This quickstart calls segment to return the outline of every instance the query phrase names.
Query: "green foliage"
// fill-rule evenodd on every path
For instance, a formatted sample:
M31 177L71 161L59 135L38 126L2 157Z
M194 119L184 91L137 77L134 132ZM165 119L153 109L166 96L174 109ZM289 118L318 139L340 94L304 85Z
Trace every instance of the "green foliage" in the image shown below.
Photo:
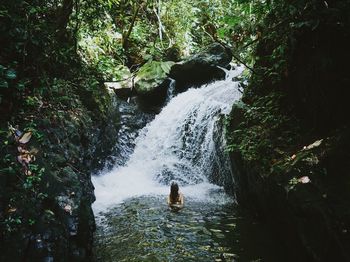
M77 63L77 56L75 52L73 34L75 29L69 26L70 16L74 11L71 5L74 1L57 1L54 3L41 1L37 0L28 2L23 0L17 1L3 0L0 4L0 33L1 37L0 44L0 107L8 107L8 103L12 105L21 102L24 97L38 87L39 78L44 75L67 75L65 68Z
M80 55L86 62L95 66L100 72L104 73L110 68L119 64L130 66L141 64L149 60L163 60L169 50L175 47L179 50L180 57L194 52L213 41L224 42L231 46L237 54L241 55L247 62L254 63L252 52L255 46L248 43L257 38L259 22L266 13L267 5L260 1L243 1L236 3L230 1L214 0L209 1L197 0L190 3L182 0L168 1L145 0L140 2L122 0L120 1L107 1L95 3L89 1L82 3L80 18L81 22L78 35L79 39L78 43ZM108 77L118 79L117 72L112 72ZM83 20L83 15L89 18ZM246 44L250 46L243 48Z
M1 192L0 197L2 204L2 212L0 218L0 228L3 235L1 236L6 238L16 232L22 231L25 228L29 228L34 225L41 213L40 210L40 203L45 200L47 196L40 192L40 183L42 178L45 174L45 169L41 167L37 164L29 163L26 168L22 166L16 161L18 152L17 146L18 146L11 132L3 128L0 133L0 139L5 142L0 146L1 152L7 154L0 161L0 171L1 177L0 184ZM29 127L27 130L33 128Z
M252 105L241 104L239 109L242 113L242 121L232 132L228 134L228 151L239 152L247 163L253 163L258 164L265 174L269 174L270 170L271 161L275 161L286 154L297 138L297 127L293 126L293 121L282 111L280 107L283 96L278 93L270 93L272 94L257 99ZM235 113L234 109L230 120L234 122ZM232 127L228 126L227 129L232 131Z
M135 78L135 87L136 91L140 94L145 94L151 91L152 91L160 85L166 78L171 68L174 64L175 63L171 61L163 62L153 61L149 61L149 62L142 66L138 72Z

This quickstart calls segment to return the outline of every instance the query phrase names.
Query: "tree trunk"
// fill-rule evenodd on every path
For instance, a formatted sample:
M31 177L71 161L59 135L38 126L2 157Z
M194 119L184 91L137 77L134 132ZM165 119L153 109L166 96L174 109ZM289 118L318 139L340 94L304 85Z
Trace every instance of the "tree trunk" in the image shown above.
M66 31L70 16L72 13L73 12L74 0L63 0L62 8L58 11L57 24L57 37L58 39L62 39L64 36L66 32Z
M123 48L127 54L128 48L128 41L130 36L136 20L138 14L140 9L140 5L137 5L134 9L134 13L130 24L128 29L126 33L123 33L122 38L122 44Z

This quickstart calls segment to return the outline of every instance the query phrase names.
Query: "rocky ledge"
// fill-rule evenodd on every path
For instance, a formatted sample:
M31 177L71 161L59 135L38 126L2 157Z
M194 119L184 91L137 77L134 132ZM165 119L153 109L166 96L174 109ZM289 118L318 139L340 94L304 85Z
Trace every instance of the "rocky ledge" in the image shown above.
M92 249L93 234L95 227L94 215L90 206L95 199L90 174L96 168L100 168L102 161L110 152L110 139L118 136L119 115L115 105L114 94L112 96L97 79L84 76L80 79L76 79L79 85L67 80L56 80L50 89L51 96L35 96L35 103L22 107L21 111L8 121L11 125L9 132L1 132L1 141L6 141L6 145L1 148L5 157L1 163L0 188L0 209L1 231L0 261L88 261L93 260ZM8 129L2 125L2 130Z

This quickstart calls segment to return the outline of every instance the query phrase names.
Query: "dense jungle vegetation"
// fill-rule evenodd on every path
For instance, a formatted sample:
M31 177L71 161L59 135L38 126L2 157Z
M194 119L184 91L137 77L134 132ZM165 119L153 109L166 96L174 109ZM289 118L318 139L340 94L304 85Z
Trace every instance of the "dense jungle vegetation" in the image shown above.
M45 228L52 228L51 234L59 238L60 230L65 230L65 213L72 213L72 206L63 201L61 197L67 183L74 180L76 191L64 194L77 194L88 202L80 215L85 215L94 196L85 197L89 183L82 189L76 176L90 178L87 174L95 165L93 146L98 145L101 134L107 134L113 127L106 125L111 117L110 103L111 99L102 83L131 78L140 67L150 61L179 61L215 41L231 49L235 63L243 63L246 67L241 80L244 87L243 101L234 106L231 116L227 121L228 151L241 159L241 166L253 169L264 180L271 175L289 192L295 190L308 179L315 181L311 196L319 195L328 211L335 214L330 221L335 232L347 230L350 221L349 204L349 128L348 105L350 81L349 69L350 53L350 2L346 0L323 1L251 0L172 0L65 0L47 1L1 0L0 7L0 229L1 252L5 259L14 253L17 260L24 255L35 256L32 241ZM350 238L344 234L336 238L343 243L342 255ZM320 259L321 247L313 249L315 261L331 261ZM59 243L51 249L63 249L68 245L64 240ZM79 234L78 245L83 245L85 234ZM93 223L86 226L93 231Z

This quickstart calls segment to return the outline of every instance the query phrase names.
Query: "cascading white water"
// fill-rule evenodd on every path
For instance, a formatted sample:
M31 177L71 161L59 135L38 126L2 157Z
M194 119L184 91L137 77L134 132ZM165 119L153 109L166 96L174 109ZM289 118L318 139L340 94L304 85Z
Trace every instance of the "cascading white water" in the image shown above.
M92 177L95 188L96 201L93 206L95 213L102 211L131 197L146 195L166 195L169 190L169 181L177 180L186 197L199 198L208 200L208 192L217 186L209 183L207 178L211 171L211 160L214 153L213 131L215 122L220 114L227 114L235 100L240 98L241 94L238 90L238 82L233 82L232 78L240 74L244 68L240 67L233 71L229 71L225 80L215 82L200 88L189 90L174 97L163 109L156 118L143 129L136 141L135 149L125 166L117 166L110 172Z

